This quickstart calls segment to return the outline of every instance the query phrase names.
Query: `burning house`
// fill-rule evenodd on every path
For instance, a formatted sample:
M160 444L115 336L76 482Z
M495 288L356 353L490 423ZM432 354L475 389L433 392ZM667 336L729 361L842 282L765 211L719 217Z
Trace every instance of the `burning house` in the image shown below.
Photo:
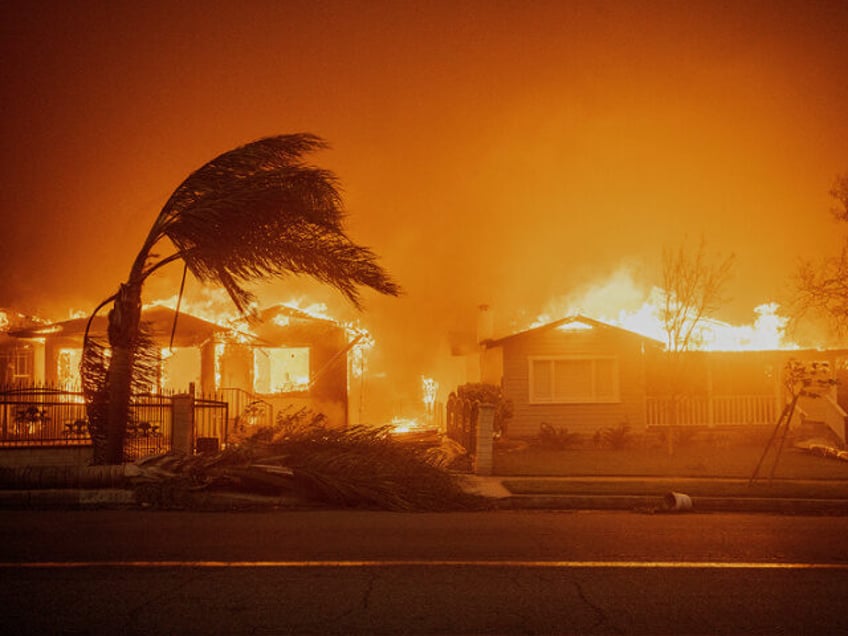
M626 424L636 432L675 426L697 428L774 426L788 397L783 370L790 358L805 363L823 363L836 383L822 397L800 399L793 426L808 425L845 442L848 394L848 350L685 351L681 355L680 365L671 370L663 343L655 339L580 315L545 323L504 337L482 339L479 352L479 381L501 386L504 398L512 402L514 414L506 429L511 437L534 437L543 422L588 436L601 429ZM671 391L668 373L678 373Z
M13 337L8 333L19 330L36 328L43 325L43 321L33 317L24 315L14 311L0 308L0 387L13 386L24 383L29 383L34 375L42 371L40 356L36 355L38 349L38 343L30 342Z
M605 426L626 422L636 426L645 426L647 391L647 350L661 348L661 343L617 327L613 327L583 316L577 316L560 320L501 338L484 340L481 361L481 377L485 383L501 384L504 398L513 402L514 415L508 426L509 436L530 437L538 433L541 422L565 426L572 432L589 433Z
M258 313L254 320L223 325L159 305L151 305L143 310L142 319L155 343L160 347L160 368L158 386L152 386L151 391L185 392L192 384L202 394L222 396L230 405L230 419L238 418L247 404L262 403L269 417L288 408L307 408L325 415L330 425L347 426L348 353L356 342L349 342L345 328L332 320L320 318L284 305L272 307ZM80 386L79 366L88 318L79 318L56 323L32 325L9 332L4 338L3 355L10 360L24 351L29 355L26 364L16 362L15 381L26 384L46 384L66 389L74 389ZM108 318L98 315L91 321L91 336L105 339Z
M241 330L249 331L253 336L249 343L231 342L220 347L219 367L217 386L223 388L237 387L250 392L273 406L275 412L305 407L325 415L329 425L346 426L348 422L348 354L357 344L356 338L349 340L347 330L334 320L281 304L260 311L254 319L240 323Z
M150 390L186 390L191 382L198 387L212 386L205 382L213 366L214 342L226 332L226 328L185 313L176 314L172 309L155 305L144 309L142 318L152 339L160 347L161 359L158 385ZM12 331L9 335L18 341L29 344L34 350L38 359L28 382L46 384L72 390L80 385L79 368L88 316ZM101 314L92 319L89 332L91 336L105 341L108 319Z

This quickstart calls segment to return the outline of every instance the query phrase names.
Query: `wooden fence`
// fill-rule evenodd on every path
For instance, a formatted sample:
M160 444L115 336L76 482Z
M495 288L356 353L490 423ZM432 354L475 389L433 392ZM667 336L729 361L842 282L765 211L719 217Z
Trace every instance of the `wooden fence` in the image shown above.
M446 433L449 438L463 446L469 454L474 454L476 450L476 426L479 408L479 402L461 398L454 393L451 393L446 406Z

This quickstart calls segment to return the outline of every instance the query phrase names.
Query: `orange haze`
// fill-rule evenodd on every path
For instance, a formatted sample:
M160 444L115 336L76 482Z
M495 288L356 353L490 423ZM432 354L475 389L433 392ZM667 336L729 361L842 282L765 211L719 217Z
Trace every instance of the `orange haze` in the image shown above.
M827 192L835 174L848 170L848 4L843 1L650 2L472 1L165 2L105 3L6 0L1 7L3 76L0 305L59 319L72 309L89 311L122 281L160 205L187 173L222 151L267 134L310 130L331 141L333 148L314 159L337 172L345 189L351 235L376 251L407 293L401 300L368 296L362 322L377 340L370 366L375 389L399 403L419 401L422 374L450 390L449 334L474 330L476 305L490 303L501 331L527 324L551 302L627 267L646 291L658 282L657 267L662 246L701 235L718 254L736 253L737 267L723 321L751 322L754 307L783 299L797 259L834 252L843 229L830 220ZM357 318L336 293L293 279L263 289L264 304L302 297L302 304L324 303L344 321ZM151 297L170 297L177 291L177 271L152 284Z

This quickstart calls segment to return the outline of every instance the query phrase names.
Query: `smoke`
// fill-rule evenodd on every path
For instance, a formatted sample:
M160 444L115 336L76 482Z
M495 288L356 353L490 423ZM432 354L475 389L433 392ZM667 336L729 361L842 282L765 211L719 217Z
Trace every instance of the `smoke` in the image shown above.
M15 26L15 36L0 41L5 67L0 171L3 248L0 252L0 306L62 320L70 310L91 310L120 284L160 207L183 177L220 152L268 134L307 131L324 136L333 146L313 160L336 172L342 182L352 239L372 248L407 293L397 299L365 294L365 312L359 314L333 291L297 278L270 283L258 293L262 306L297 299L303 304L320 303L343 322L358 321L375 336L367 394L397 408L420 401L420 376L438 380L442 399L466 371L450 353L452 343L473 338L478 304L491 304L500 336L527 327L542 314L582 313L616 320L657 283L653 272L664 244L676 245L684 234L703 235L712 248L739 256L731 303L720 319L736 323L752 321L752 307L778 299L797 259L835 252L840 238L830 221L827 191L835 174L844 171L848 115L848 8L827 3L736 3L731 6L465 2L457 3L259 3L246 13L236 4L108 3L98 7L54 2L49 8L12 0L0 7L0 19ZM163 271L150 284L146 301L175 296L180 272Z

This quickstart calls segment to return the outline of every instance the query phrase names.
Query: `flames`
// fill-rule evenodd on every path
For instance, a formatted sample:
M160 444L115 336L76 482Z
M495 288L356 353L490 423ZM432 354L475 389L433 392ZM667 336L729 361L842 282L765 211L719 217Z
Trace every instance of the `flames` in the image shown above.
M247 342L256 337L252 323L239 313L224 290L212 288L202 288L190 296L180 298L176 295L158 299L145 304L145 308L160 306L175 310L179 306L181 312L192 315L227 329L225 340L231 342ZM320 320L333 322L344 327L349 345L348 358L351 378L360 378L366 373L368 355L375 345L375 340L366 328L357 323L342 323L332 316L326 304L308 301L302 298L293 298L277 304L289 308L302 315ZM304 364L299 364L297 376L289 378L284 386L265 387L269 390L303 390L309 387L308 366L303 370ZM222 381L221 360L226 354L226 342L216 342L214 352L214 370L216 386L220 386ZM291 323L292 318L284 313L278 313L271 320L278 326L285 327ZM273 351L264 351L269 360L263 360L267 365L274 366L276 362ZM163 361L171 355L163 350ZM294 350L287 350L288 355Z
M714 319L704 319L696 326L692 336L691 348L699 350L726 351L797 349L797 345L787 340L784 332L789 318L779 315L779 305L775 303L766 303L754 308L755 318L752 323L743 325L734 325ZM635 311L620 311L612 317L603 316L598 320L665 342L667 338L662 319L662 292L656 289L651 294L652 298Z
M544 313L538 316L530 327L537 327L567 316L582 314L613 326L620 327L665 343L667 338L662 319L665 301L664 292L656 287L646 292L637 285L628 271L621 270L602 283L585 288L581 293L552 302ZM750 324L736 325L714 319L702 319L693 332L690 348L699 350L728 351L798 349L798 345L788 339L786 333L788 318L779 314L780 306L773 302L759 305L753 309L754 317Z

